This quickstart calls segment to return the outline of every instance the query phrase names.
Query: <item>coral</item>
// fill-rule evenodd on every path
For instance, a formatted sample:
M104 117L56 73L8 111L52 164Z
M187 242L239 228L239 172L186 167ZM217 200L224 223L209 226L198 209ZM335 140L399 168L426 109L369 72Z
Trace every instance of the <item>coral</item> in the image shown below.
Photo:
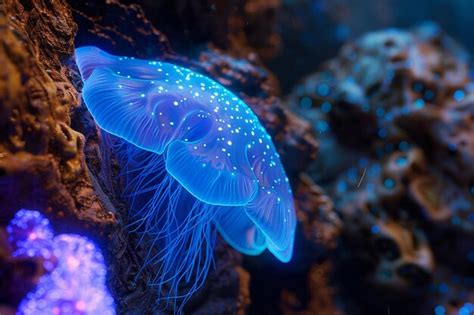
M56 313L87 314L103 313L108 314L115 314L114 303L105 286L106 269L102 255L92 242L82 236L71 234L62 234L53 238L53 233L49 221L37 211L26 210L22 209L16 213L13 219L7 227L8 238L14 251L13 256L37 257L42 260L45 267L48 272L40 277L33 292L28 293L18 307L18 314Z
M311 121L315 131L319 133L320 157L312 166L310 176L328 192L342 221L342 231L337 251L334 275L344 288L339 294L348 299L344 309L348 312L365 314L386 312L388 304L392 312L408 314L430 313L443 314L447 309L443 304L448 294L459 294L448 290L435 295L431 289L440 281L438 274L443 270L456 273L464 293L457 296L461 299L454 309L464 312L472 301L472 290L469 254L472 250L474 197L472 193L473 154L472 91L466 52L433 24L426 24L409 31L393 29L371 33L343 46L338 56L325 64L320 71L303 80L294 90L287 100L289 106ZM408 307L416 300L425 301L416 307Z
M0 50L4 66L0 75L0 85L2 109L1 129L7 131L2 133L0 141L0 167L2 176L0 180L0 203L3 207L2 217L9 217L19 204L36 206L41 205L42 209L62 209L62 215L71 218L79 226L81 221L101 225L111 225L115 220L113 214L103 208L93 190L93 186L85 166L82 149L84 142L83 136L71 128L70 110L79 104L77 93L67 76L67 67L60 62L73 53L73 37L76 31L69 8L60 1L55 2L55 9L65 15L61 20L54 18L54 12L45 8L46 4L42 1L34 1L26 10L18 1L8 1L1 6L0 18L2 43ZM38 204L30 204L33 199Z

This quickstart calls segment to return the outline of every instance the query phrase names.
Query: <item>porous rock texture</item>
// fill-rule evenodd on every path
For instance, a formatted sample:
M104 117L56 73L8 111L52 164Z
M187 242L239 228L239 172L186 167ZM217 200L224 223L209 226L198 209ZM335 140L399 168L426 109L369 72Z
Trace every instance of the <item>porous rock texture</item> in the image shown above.
M335 211L341 218L343 227L333 267L333 274L343 300L344 310L349 314L422 314L460 314L469 310L473 302L474 220L474 89L469 73L468 53L434 24L424 24L411 30L390 30L371 33L343 46L338 56L328 61L321 69L298 84L287 100L288 105L312 123L320 141L319 157L309 172L311 178L324 187L333 201Z
M81 81L73 58L75 46L96 45L112 53L172 62L186 66L212 77L241 97L252 107L273 136L294 187L298 186L300 174L315 156L317 145L309 125L285 108L278 97L278 82L260 61L259 52L269 54L278 46L278 39L271 27L265 32L246 38L246 31L253 26L242 22L242 14L251 15L255 24L262 23L259 14L278 7L278 1L269 6L259 5L259 1L248 1L243 13L235 14L235 6L231 5L227 11L231 15L215 15L213 6L196 7L193 1L177 1L148 20L140 4L146 7L153 2L134 4L112 0L86 1L47 0L0 0L0 235L4 234L3 228L18 209L25 208L39 210L47 216L57 233L76 233L89 236L101 247L108 265L107 284L114 298L119 313L147 314L156 311L156 292L147 285L147 277L155 271L152 265L137 276L147 249L139 247L138 236L128 232L125 226L128 222L127 205L121 197L121 184L117 179L119 167L103 136L81 102ZM215 252L215 268L211 270L205 285L186 306L185 312L192 314L244 314L251 302L250 284L252 277L242 263L242 256L219 239ZM0 309L12 312L27 292L32 289L43 271L40 264L32 260L13 258L3 236L0 239ZM187 54L175 52L166 34L155 27L152 21L174 14L182 14L182 6L204 10L214 17L214 23L227 26L218 29L221 33L202 37L197 31L203 29L208 19L187 20L202 26L191 33L201 40L189 43L184 38L180 41L193 49ZM319 214L306 214L311 225ZM306 205L306 212L314 211L310 205ZM259 47L251 47L251 43L259 43Z

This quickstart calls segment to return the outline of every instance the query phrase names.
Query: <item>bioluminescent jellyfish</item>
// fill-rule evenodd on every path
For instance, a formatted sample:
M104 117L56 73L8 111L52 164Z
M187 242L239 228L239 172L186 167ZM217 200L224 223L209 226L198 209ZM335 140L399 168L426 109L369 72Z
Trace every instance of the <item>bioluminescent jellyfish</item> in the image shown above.
M283 262L288 262L292 255L296 221L292 193L287 177L271 138L252 111L242 100L212 79L186 68L163 62L113 56L95 47L83 47L76 50L76 60L84 83L82 95L85 104L98 126L120 142L118 153L122 165L125 190L137 230L149 239L150 251L144 263L159 266L159 271L151 281L168 298L185 300L203 284L212 260L215 230L234 248L244 254L256 255L267 249Z
M49 222L39 211L26 210L19 210L7 227L8 239L17 256L24 255L43 258L48 272L40 278L34 291L30 292L21 302L18 308L18 314L26 315L41 314L106 314L111 315L115 314L114 302L105 285L106 269L102 255L95 245L85 237L73 234L61 234L55 237Z

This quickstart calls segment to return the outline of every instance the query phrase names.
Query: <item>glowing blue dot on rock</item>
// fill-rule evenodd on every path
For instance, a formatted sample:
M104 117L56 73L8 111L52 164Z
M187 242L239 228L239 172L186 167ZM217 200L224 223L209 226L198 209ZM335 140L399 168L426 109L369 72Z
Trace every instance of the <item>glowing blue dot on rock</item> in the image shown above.
M324 133L328 131L330 127L329 128L329 124L326 121L322 120L320 120L315 123L315 129L320 133Z
M395 161L396 164L401 167L405 166L407 164L408 160L406 156L399 156Z
M444 315L446 314L446 310L444 306L440 305L437 305L434 310L435 314L436 315Z
M425 101L423 99L419 98L420 99L416 99L414 103L415 107L415 108L420 109L424 107L425 105Z
M385 180L384 178L383 184L385 188L389 189L393 189L395 187L396 183L394 179L390 178L386 178Z
M325 113L329 113L331 111L332 107L331 103L326 101L321 104L321 110Z
M461 101L465 98L465 92L462 90L457 90L453 93L453 97L456 101L460 102Z
M310 109L312 106L312 101L310 97L306 96L304 97L302 97L300 101L300 107L304 109Z
M378 136L381 138L385 138L387 135L387 130L384 128L379 128L378 132Z
M401 151L407 151L410 147L409 143L406 141L401 141L398 146Z
M434 95L435 95L433 91L431 90L426 90L424 94L424 96L423 96L426 101L433 101L434 99Z
M418 92L416 93L421 93L423 91L424 87L423 83L419 82L415 82L412 86L413 91Z
M385 113L385 110L381 107L380 107L376 109L376 115L379 117L383 117Z
M317 87L317 94L320 96L325 97L329 95L330 91L329 85L325 83L320 83Z
M371 228L371 232L374 234L378 234L380 231L380 227L376 225L373 225Z

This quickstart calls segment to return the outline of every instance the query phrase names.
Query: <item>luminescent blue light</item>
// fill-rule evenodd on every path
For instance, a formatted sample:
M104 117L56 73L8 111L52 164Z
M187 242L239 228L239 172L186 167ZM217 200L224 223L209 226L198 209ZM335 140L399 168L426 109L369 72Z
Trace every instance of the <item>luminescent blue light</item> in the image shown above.
M444 306L440 305L437 305L434 310L435 314L436 315L444 315L446 314L446 310Z
M470 303L466 303L458 310L458 314L461 315L471 315L474 311L474 304Z
M336 186L336 189L338 193L343 193L347 191L348 187L347 183L344 181L339 181Z
M413 90L418 93L421 93L422 92L424 87L423 83L419 82L415 82L412 86Z
M312 101L310 97L306 96L304 97L302 97L300 101L300 107L306 109L310 109L312 106Z
M426 90L424 94L424 99L428 101L432 101L434 98L434 92L431 90Z
M388 189L392 189L394 188L396 183L394 179L390 178L386 178L383 183L384 187Z
M376 109L376 115L379 117L383 117L385 113L385 110L381 107L380 107Z
M330 89L328 84L324 83L320 83L317 87L317 94L323 97L325 97L329 95Z
M378 234L380 231L380 227L376 225L373 225L371 228L371 232L374 234Z
M405 166L407 164L408 160L406 156L399 156L395 161L396 164L401 167Z
M441 283L440 285L439 283L438 290L442 293L447 293L449 289L448 285L444 284L446 283Z
M381 138L385 138L387 135L387 130L384 128L379 128L378 132L378 136Z
M49 221L37 211L25 210L19 210L7 227L8 239L10 244L15 250L14 255L20 256L41 257L48 272L40 278L34 291L30 292L21 302L18 308L18 314L98 314L111 315L115 314L114 302L105 285L106 269L102 255L92 242L83 236L71 234L61 234L54 237Z
M320 120L315 123L315 129L320 133L324 133L328 131L330 127L329 128L329 124L326 121L322 120Z
M414 103L415 107L415 108L420 109L424 107L425 105L425 101L423 99L419 98L420 99L416 99Z
M82 94L85 104L99 127L110 134L120 138L125 148L121 150L123 174L126 179L125 192L130 204L130 210L138 225L137 230L156 240L151 242L160 253L150 255L145 263L160 266L159 274L152 281L161 292L165 285L171 287L169 296L187 298L202 285L212 260L213 236L214 225L227 242L242 253L256 255L268 248L281 262L288 262L292 256L296 219L291 188L278 154L269 135L250 108L240 99L218 83L203 75L186 68L163 62L113 56L95 47L83 47L76 50L76 59L84 84ZM189 290L182 294L177 291L181 284L188 284Z
M465 98L465 92L462 90L456 90L453 95L453 97L456 101L460 102L461 101Z
M8 240L13 250L12 254L14 257L19 256L38 257L40 256L45 258L45 268L50 269L52 265L48 264L50 251L46 250L51 247L53 237L53 233L48 220L37 211L33 211L21 209L16 213L14 217L7 226Z
M406 141L402 141L398 144L400 145L398 146L401 151L407 151L410 147L409 143Z
M327 113L331 111L332 107L331 103L326 101L321 104L321 110L325 113Z

